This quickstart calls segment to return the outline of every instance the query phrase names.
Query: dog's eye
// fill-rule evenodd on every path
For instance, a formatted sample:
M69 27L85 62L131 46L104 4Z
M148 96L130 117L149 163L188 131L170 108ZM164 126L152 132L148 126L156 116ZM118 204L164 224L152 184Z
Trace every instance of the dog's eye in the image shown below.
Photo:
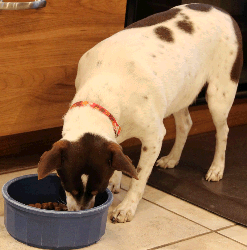
M81 190L73 190L70 192L73 196L74 197L78 199L79 198L83 195L83 191Z
M76 190L72 190L71 193L75 196L79 194L80 193Z
M98 191L93 191L90 193L94 196L98 194Z

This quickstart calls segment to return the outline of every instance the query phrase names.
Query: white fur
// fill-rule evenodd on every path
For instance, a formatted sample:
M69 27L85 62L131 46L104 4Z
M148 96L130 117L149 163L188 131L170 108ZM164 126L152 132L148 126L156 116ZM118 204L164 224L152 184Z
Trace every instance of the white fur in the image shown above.
M144 190L148 178L161 149L162 141L166 132L162 119L174 113L176 122L177 138L171 153L157 161L157 166L173 168L178 162L189 131L192 124L187 107L193 102L207 80L209 84L207 94L208 105L217 131L217 142L214 160L206 178L212 181L218 181L223 177L226 142L228 128L226 120L236 92L237 84L231 81L230 76L231 69L237 54L237 44L231 17L213 8L209 13L192 10L184 6L177 6L187 15L193 23L195 30L194 34L188 34L176 26L176 22L184 18L179 14L174 18L163 23L147 27L127 29L122 31L99 43L82 56L79 62L76 80L76 94L72 102L83 101L93 102L102 106L112 114L122 128L120 136L116 138L109 118L100 112L89 107L77 108L68 111L64 118L63 138L72 141L78 140L84 133L91 132L103 136L108 140L120 143L127 139L134 137L139 138L142 143L142 150L140 160L137 167L139 180L133 179L125 198L113 212L112 216L119 222L130 221L133 217ZM163 25L172 30L175 41L171 43L163 41L154 33L154 28ZM110 182L112 186L120 187L121 178L117 172Z

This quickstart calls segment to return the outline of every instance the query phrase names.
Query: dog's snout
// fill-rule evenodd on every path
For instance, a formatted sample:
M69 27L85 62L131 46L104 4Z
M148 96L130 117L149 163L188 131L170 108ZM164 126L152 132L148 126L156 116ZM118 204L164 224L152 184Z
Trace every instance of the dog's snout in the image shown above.
M71 206L67 205L68 209L68 211L78 211L83 210L78 207L72 206Z
M78 211L93 208L95 203L95 197L92 198L89 202L85 202L83 197L79 200L81 201L77 201L69 192L66 192L67 203L68 211Z
M94 206L94 202L92 201L90 202L86 205L74 204L67 203L68 211L77 211L93 208Z

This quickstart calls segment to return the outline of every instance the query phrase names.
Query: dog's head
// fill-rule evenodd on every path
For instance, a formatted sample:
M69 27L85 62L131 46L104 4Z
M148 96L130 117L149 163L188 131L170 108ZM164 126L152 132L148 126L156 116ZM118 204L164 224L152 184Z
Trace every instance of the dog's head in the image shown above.
M51 150L44 153L41 157L38 166L38 179L44 178L55 170L60 178L63 187L66 193L68 210L71 211L77 211L93 207L95 198L98 193L104 192L108 185L109 181L115 170L119 170L128 174L132 177L138 179L136 171L129 158L125 155L123 153L121 146L116 143L108 141L102 137L88 133L86 133L77 142L70 142L67 140L61 140L53 144L53 146Z

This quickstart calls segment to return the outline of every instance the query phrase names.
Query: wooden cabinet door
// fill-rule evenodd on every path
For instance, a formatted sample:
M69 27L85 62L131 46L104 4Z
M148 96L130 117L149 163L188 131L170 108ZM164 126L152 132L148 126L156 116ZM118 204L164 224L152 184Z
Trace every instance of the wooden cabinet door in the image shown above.
M76 76L78 61L82 55L100 41L123 29L125 16L126 0L47 0L46 7L40 9L22 10L0 10L0 131L0 136L9 135L61 126L62 124L62 117L66 112L75 93L74 81ZM3 0L9 2L14 0Z

